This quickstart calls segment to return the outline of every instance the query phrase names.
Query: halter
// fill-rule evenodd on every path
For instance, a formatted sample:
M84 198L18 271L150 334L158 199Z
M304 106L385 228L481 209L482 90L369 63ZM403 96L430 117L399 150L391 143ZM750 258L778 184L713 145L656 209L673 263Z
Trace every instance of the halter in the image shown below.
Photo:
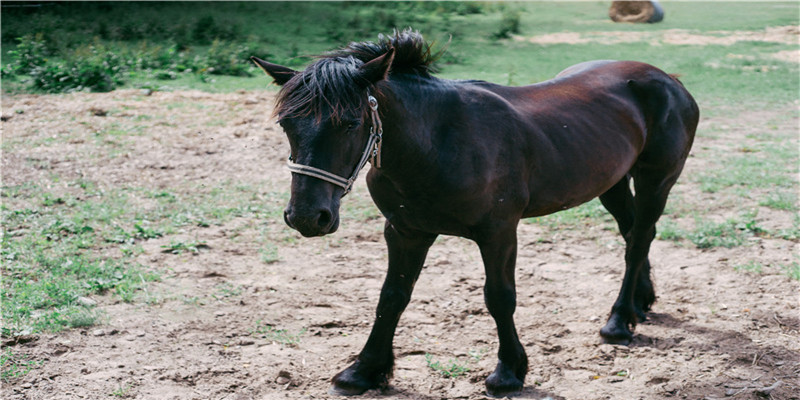
M291 172L310 176L333 184L342 187L344 190L342 197L349 193L361 170L369 160L375 168L381 168L381 152L382 136L383 132L382 125L378 112L378 104L376 98L368 93L368 100L371 111L372 124L370 128L370 135L361 158L349 179L314 167L294 163L290 155L287 164L288 168Z

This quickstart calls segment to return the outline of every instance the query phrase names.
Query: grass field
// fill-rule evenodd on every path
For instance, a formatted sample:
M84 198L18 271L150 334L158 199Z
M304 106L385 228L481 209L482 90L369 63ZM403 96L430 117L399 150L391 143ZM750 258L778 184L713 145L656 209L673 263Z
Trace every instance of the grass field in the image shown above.
M44 115L25 132L7 129L9 120L26 113L19 96L43 91L30 85L37 71L23 68L22 54L33 54L48 65L77 65L97 73L96 64L68 64L84 58L102 64L107 58L97 58L97 48L118 56L117 89L222 92L276 90L245 58L251 53L298 69L310 61L309 56L358 40L372 40L395 27L413 26L440 46L451 43L440 63L442 78L482 79L502 84L521 85L547 80L571 64L593 59L627 59L644 61L678 75L699 102L703 120L688 168L675 190L659 227L659 237L681 247L730 249L753 246L767 239L795 246L800 240L798 209L798 93L800 86L797 32L779 31L769 38L770 29L800 25L798 3L770 2L757 3L665 2L666 18L661 24L612 24L607 17L607 1L571 3L199 3L73 3L2 9L3 110L2 263L2 339L11 343L34 335L102 324L109 318L92 298L101 295L119 302L153 306L173 298L148 291L153 284L173 278L170 269L142 262L146 244L161 240L160 251L178 257L202 252L208 245L203 239L184 235L199 227L220 227L238 218L253 220L242 230L253 230L260 260L267 266L281 261L281 248L292 247L297 237L279 222L288 191L232 178L208 185L185 182L166 188L139 182L112 183L84 178L79 171L62 172L47 158L36 155L78 142L85 153L66 155L66 161L103 168L136 152L136 143L160 129L226 129L231 123L229 115L241 111L241 104L228 109L191 100L172 101L162 109L128 118L128 104L110 104L101 111L121 122L97 124L83 115ZM558 214L524 221L544 231L541 241L558 241L558 230L617 229L597 200ZM800 280L800 259L793 253L789 260L766 262L756 258L738 261L733 268L743 274L774 274ZM5 345L2 354L2 381L13 381L44 363ZM343 215L360 224L380 217L366 194L357 193L344 204ZM211 67L227 63L234 76L177 67L181 63ZM266 323L257 332L287 342L300 339ZM429 358L428 367L455 376L452 359L449 366ZM174 116L182 112L203 114L203 120L175 122ZM237 287L216 287L214 297L237 297ZM39 131L56 120L65 126L52 134ZM548 42L541 37L559 33L572 35ZM738 36L742 38L723 45L719 40ZM32 43L42 45L38 50L22 50ZM261 104L264 119L271 104ZM153 61L149 64L135 61L137 57ZM324 243L335 248L338 238ZM75 99L57 93L55 99ZM144 94L135 100L148 102Z

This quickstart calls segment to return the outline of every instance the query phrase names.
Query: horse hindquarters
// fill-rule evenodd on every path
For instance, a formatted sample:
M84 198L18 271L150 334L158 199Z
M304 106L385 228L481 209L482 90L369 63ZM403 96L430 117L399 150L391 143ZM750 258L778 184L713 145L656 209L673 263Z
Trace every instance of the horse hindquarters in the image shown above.
M643 81L631 80L627 83L639 101L647 126L647 139L644 147L630 173L634 180L635 196L631 198L627 178L600 197L604 205L614 216L626 241L625 263L626 269L619 295L612 308L607 324L601 329L600 333L605 342L627 344L633 339L631 329L655 300L655 296L649 276L650 264L648 259L649 249L656 232L655 225L663 212L669 192L681 173L692 144L699 116L698 108L691 96L677 79L657 71L652 79Z

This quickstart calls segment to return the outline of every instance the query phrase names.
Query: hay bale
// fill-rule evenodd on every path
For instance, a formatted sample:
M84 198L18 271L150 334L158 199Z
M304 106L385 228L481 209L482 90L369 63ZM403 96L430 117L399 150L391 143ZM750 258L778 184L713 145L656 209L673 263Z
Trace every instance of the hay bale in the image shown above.
M613 1L609 10L609 17L615 22L651 23L660 22L663 18L664 14L663 9L657 1L653 0L651 1Z

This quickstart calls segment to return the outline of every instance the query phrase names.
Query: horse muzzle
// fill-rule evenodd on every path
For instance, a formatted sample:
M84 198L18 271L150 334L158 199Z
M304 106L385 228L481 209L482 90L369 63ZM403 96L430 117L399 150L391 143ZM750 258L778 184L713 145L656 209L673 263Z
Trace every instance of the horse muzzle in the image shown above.
M313 210L304 210L304 212L299 212L290 206L284 212L284 220L289 227L296 230L305 237L310 237L321 236L335 232L338 228L339 224L339 217L336 211L324 208Z

